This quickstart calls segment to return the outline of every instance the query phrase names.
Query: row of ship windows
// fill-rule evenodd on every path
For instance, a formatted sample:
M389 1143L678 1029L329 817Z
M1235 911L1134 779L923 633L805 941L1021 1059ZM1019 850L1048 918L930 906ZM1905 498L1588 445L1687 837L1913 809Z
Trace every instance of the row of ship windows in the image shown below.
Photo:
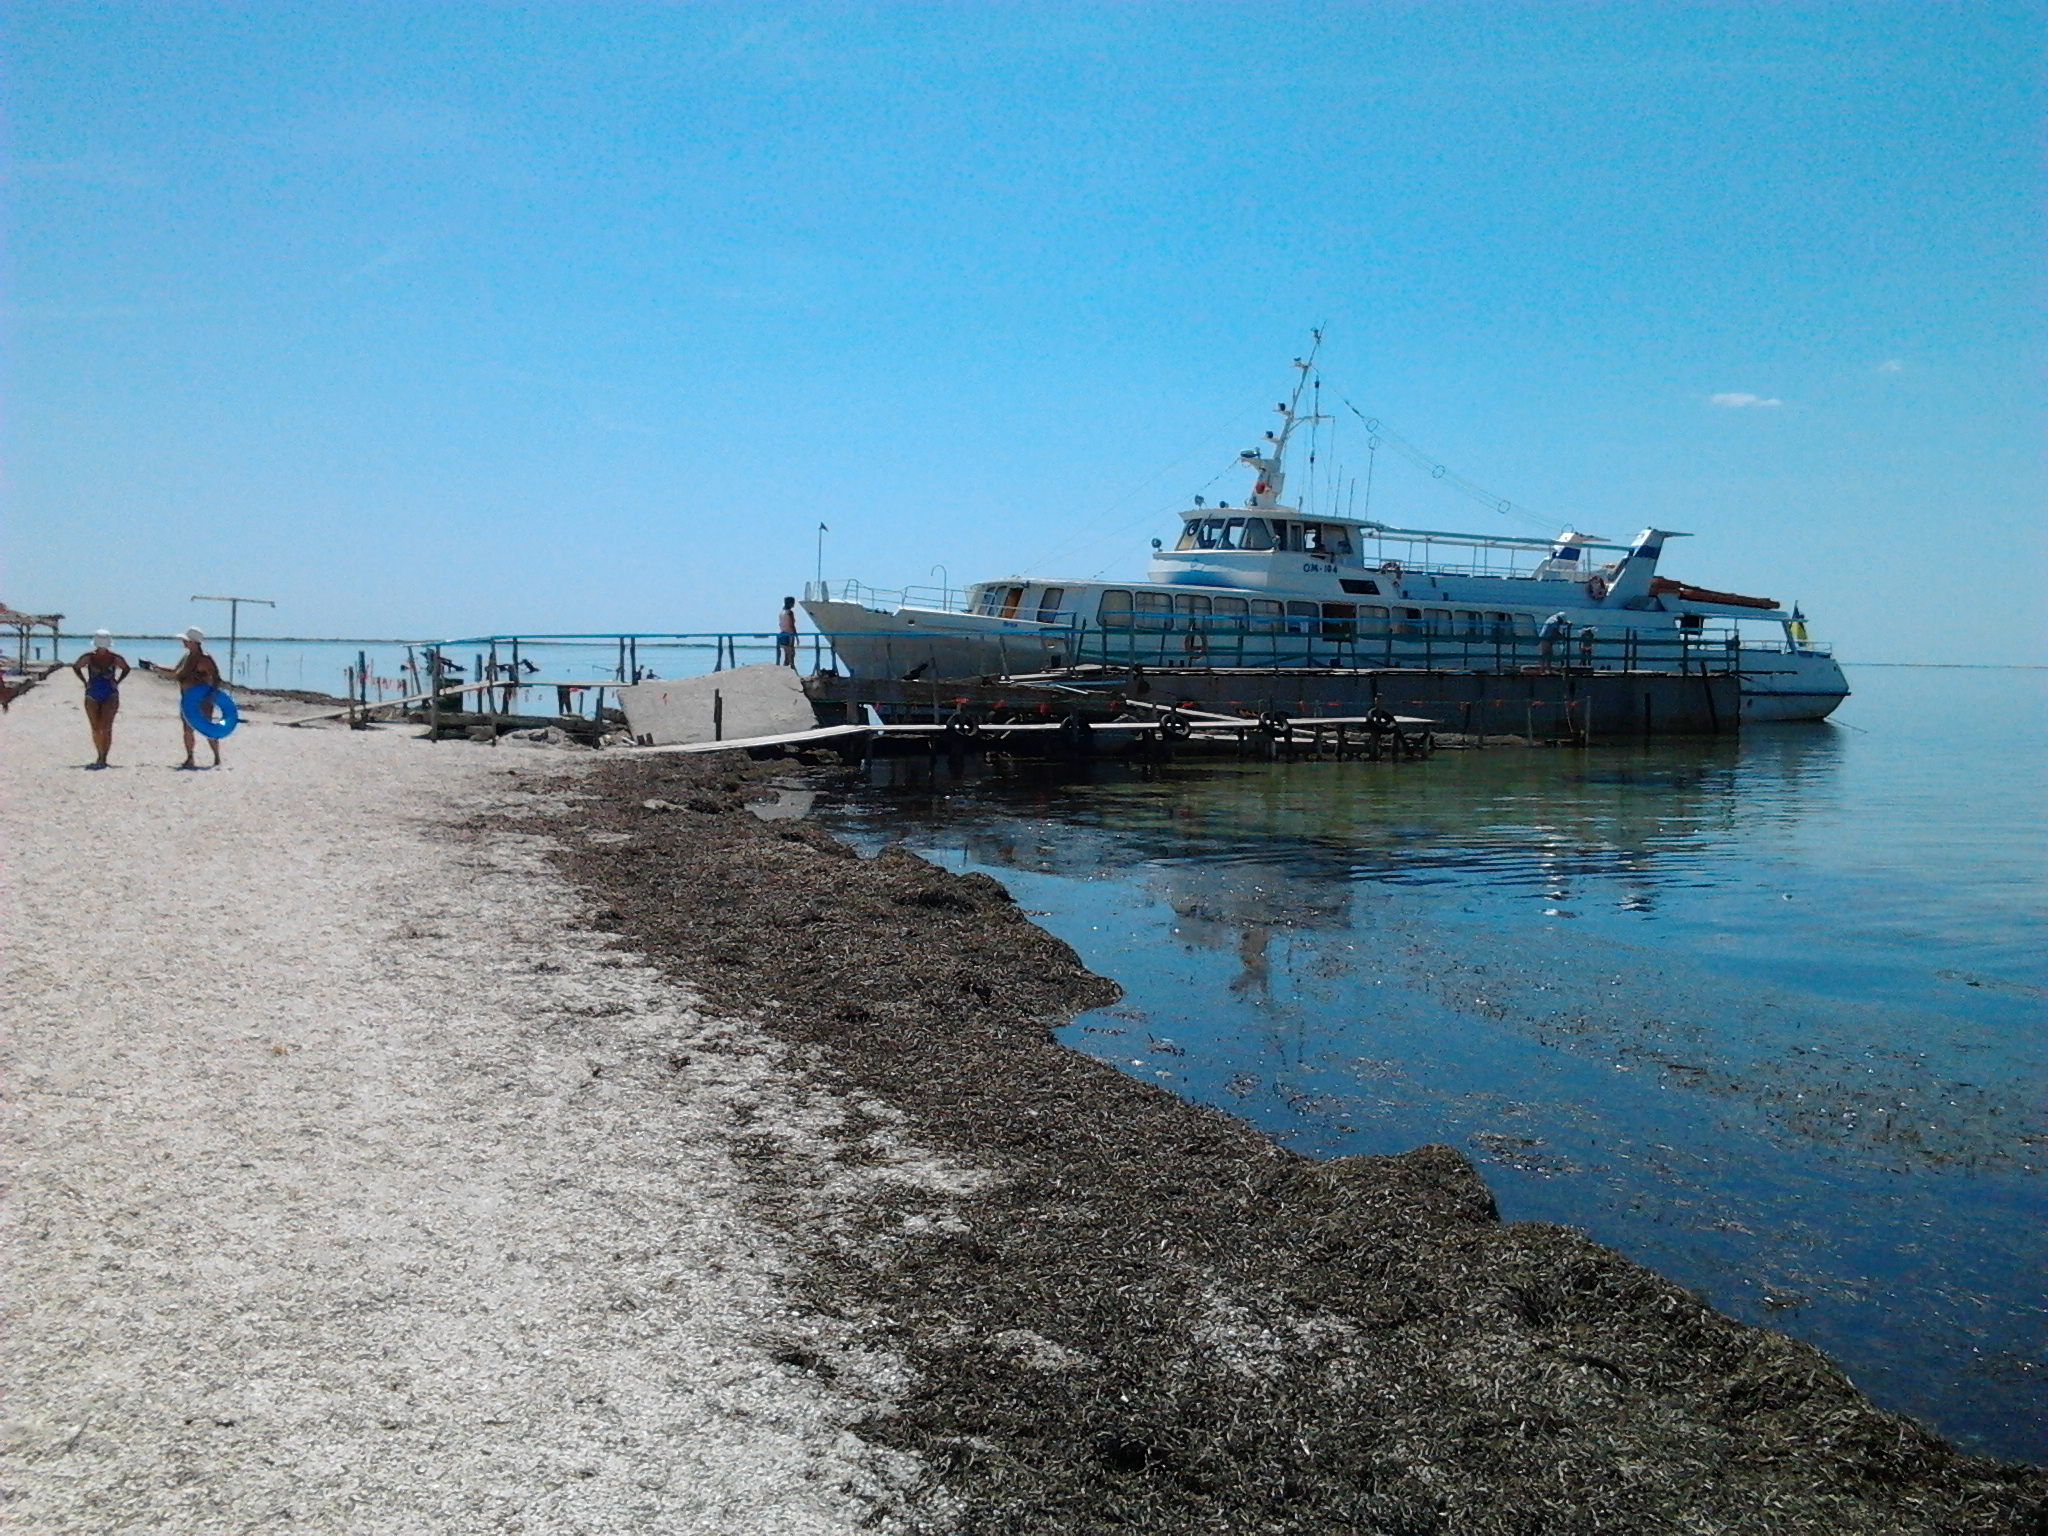
M1327 525L1258 517L1237 516L1188 519L1176 547L1178 551L1224 549L1297 552L1328 560L1349 560L1353 553L1350 529L1342 524Z
M1295 627L1303 620L1321 620L1326 634L1335 632L1331 626L1347 626L1349 632L1496 638L1536 633L1532 617L1501 612L1390 607L1364 604L1254 599L1207 595L1105 589L1101 594L1095 618L1103 629L1173 630L1178 629L1276 631ZM975 611L1002 618L1033 617L1040 623L1071 622L1075 616L1064 611L1065 588L1041 588L1034 612L1024 606L1025 586L997 587L984 589Z

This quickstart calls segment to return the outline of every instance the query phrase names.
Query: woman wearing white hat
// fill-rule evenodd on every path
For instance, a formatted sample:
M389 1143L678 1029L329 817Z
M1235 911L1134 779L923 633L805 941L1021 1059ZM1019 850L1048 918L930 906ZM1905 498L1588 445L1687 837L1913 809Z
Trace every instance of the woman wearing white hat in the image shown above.
M203 634L198 628L188 628L182 635L186 651L171 675L183 696L184 690L197 686L220 688L221 674L214 659L203 650ZM180 716L185 756L180 768L194 771L198 766L194 760L196 733L181 711ZM221 766L221 753L219 740L209 738L214 767Z
M84 707L97 757L91 768L108 768L114 720L119 708L119 685L131 671L129 661L111 649L111 633L103 629L93 635L93 648L74 661L71 669L85 686Z

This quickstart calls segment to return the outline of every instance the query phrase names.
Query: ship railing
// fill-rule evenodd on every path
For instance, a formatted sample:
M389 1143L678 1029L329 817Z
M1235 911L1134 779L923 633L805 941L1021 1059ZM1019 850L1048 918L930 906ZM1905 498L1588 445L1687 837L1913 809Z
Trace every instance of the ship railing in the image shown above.
M1446 575L1528 580L1555 580L1561 584L1572 581L1572 576L1538 577L1534 568L1545 558L1542 554L1505 555L1501 561L1459 562L1423 557L1410 559L1396 551L1370 551L1359 557L1368 573L1381 570L1389 563L1397 565L1410 575Z
M905 607L947 612L970 612L967 591L946 586L914 585L898 588L880 588L854 578L806 581L804 588L804 601L837 601L883 610Z

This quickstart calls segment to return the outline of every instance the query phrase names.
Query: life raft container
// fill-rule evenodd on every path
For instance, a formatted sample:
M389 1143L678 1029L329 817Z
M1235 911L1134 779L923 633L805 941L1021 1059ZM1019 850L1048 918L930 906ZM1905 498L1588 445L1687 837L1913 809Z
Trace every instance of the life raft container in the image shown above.
M1651 595L1671 595L1687 601L1770 609L1780 606L1774 599L1748 596L1701 588L1657 575L1651 579L1650 589Z

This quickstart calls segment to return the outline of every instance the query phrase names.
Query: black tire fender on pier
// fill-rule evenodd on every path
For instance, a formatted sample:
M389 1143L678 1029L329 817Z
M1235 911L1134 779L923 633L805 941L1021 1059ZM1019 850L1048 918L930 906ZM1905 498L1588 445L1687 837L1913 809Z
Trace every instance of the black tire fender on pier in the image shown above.
M1166 713L1160 717L1157 728L1163 738L1173 741L1186 741L1192 734L1192 724L1186 716L1178 713Z

